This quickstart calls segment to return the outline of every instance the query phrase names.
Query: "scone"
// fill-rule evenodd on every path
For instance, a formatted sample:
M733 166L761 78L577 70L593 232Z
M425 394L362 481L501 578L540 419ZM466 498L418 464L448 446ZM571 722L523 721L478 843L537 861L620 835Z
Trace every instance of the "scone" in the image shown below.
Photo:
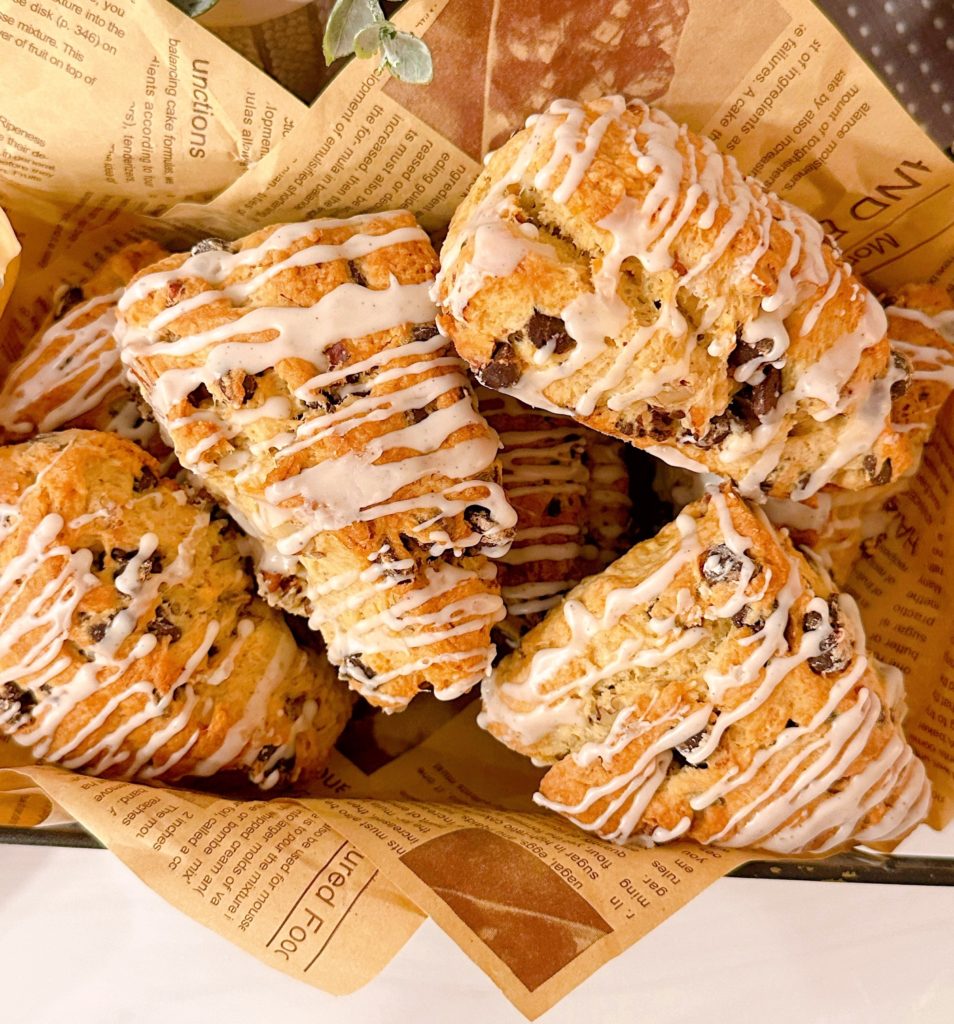
M486 674L494 653L489 631L505 615L493 564L486 556L506 552L516 519L499 484L498 439L478 411L463 365L434 325L435 309L428 295L438 261L427 237L408 212L392 212L269 227L233 244L210 239L139 274L120 301L122 356L175 447L177 455L261 545L262 584L269 601L307 617L326 639L329 656L357 691L374 703L397 711L424 687L446 700L462 694Z
M632 506L629 494L629 477L619 442L577 424L573 420L532 409L510 397L484 388L477 388L479 408L500 438L503 488L518 517L512 546L498 561L498 572L507 615L494 634L508 646L516 646L520 637L584 577L601 570L629 547Z
M109 431L137 442L161 459L168 454L154 421L142 415L137 391L126 382L115 337L116 305L124 287L136 272L166 255L165 250L149 240L127 246L106 261L82 286L63 287L53 300L52 322L27 344L21 357L12 367L0 391L0 438L4 443L26 439L38 433L72 427Z
M890 427L891 388L904 372L892 363L884 312L813 218L762 189L712 144L644 103L611 96L584 105L558 100L494 153L453 218L442 252L436 296L443 311L438 322L484 384L642 447L675 465L733 480L744 495L806 499L831 482L853 491L907 471L912 459L908 438Z
M876 663L867 653L856 605L770 525L762 513L726 487L689 506L654 538L638 545L602 573L582 583L523 640L522 648L505 659L484 687L482 724L509 746L550 767L536 800L587 830L614 841L662 842L678 837L726 847L755 847L786 854L827 851L851 842L888 843L906 834L927 812L930 794L925 772L901 732L903 689L899 672Z
M809 547L822 558L835 580L843 584L864 548L889 528L897 497L910 487L939 414L954 387L954 303L946 290L937 285L913 284L903 287L887 300L888 327L893 357L905 375L893 387L891 417L893 428L904 435L912 453L912 462L904 474L885 473L885 482L854 492L828 486L804 502L769 498L765 509L773 523L786 526L797 543Z
M298 647L281 616L257 596L233 527L216 509L157 476L158 463L134 444L111 434L71 430L0 449L0 730L45 761L97 775L168 781L237 772L264 789L313 775L324 762L349 715L351 696L323 657Z

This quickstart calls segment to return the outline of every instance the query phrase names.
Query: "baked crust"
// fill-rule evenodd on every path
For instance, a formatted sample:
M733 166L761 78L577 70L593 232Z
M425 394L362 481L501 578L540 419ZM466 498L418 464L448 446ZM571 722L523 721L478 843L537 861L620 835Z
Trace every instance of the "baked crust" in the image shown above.
M267 599L304 616L327 640L329 656L353 687L374 703L396 711L423 687L451 700L483 678L493 658L490 629L504 614L494 567L485 556L507 550L516 518L500 487L496 436L480 415L463 366L434 324L435 308L428 294L438 262L427 237L409 212L393 212L270 227L232 244L213 239L149 268L134 279L120 304L122 355L181 459L261 546L260 576Z
M895 385L892 394L891 421L894 429L903 434L912 454L910 464L904 473L883 472L888 481L854 492L828 486L804 503L769 499L765 510L772 521L788 528L793 539L822 558L837 583L843 584L861 553L889 528L897 497L910 487L941 410L954 387L954 302L944 287L927 284L909 284L885 299L893 360L904 375Z
M153 420L143 415L137 390L127 383L115 337L116 305L125 285L142 268L166 256L165 250L149 240L127 246L105 261L82 286L64 286L53 299L52 322L31 339L5 379L0 395L0 439L5 443L26 439L37 434L65 428L78 428L114 432L145 447L160 460L170 455Z
M498 668L484 686L482 724L510 747L551 766L536 800L606 839L662 842L679 836L726 847L757 847L782 853L823 852L851 842L890 842L906 834L927 813L930 793L923 766L905 741L900 726L903 689L898 674L867 656L862 626L852 599L836 592L829 578L733 491L724 488L688 506L673 523L573 590Z
M257 596L233 527L213 506L158 477L159 464L135 444L105 432L64 431L0 449L0 679L0 730L44 760L97 775L170 781L225 772L241 773L264 790L313 775L323 765L350 712L351 697L323 656L298 647L282 617Z
M631 442L676 465L730 478L745 495L806 499L830 482L855 491L882 479L888 458L894 475L905 473L913 458L907 437L890 427L890 389L901 374L892 364L883 310L813 219L742 175L732 158L654 108L616 96L584 104L558 100L494 153L452 220L442 251L437 297L442 309L440 324L483 383Z

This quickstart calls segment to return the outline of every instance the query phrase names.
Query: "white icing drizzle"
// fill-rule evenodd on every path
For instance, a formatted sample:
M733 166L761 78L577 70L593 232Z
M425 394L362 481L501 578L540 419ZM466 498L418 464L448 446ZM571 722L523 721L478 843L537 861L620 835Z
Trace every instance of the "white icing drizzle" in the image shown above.
M49 327L30 345L26 354L13 368L0 392L0 425L15 436L57 430L93 410L113 392L128 387L124 381L118 346L115 340L116 304L122 293L122 288L112 293L95 296L78 305ZM156 432L155 424L144 421L131 395L104 428L140 443L152 441ZM33 417L33 407L47 395L65 387L70 389L57 405L37 418ZM52 349L57 349L56 357L49 356Z
M773 742L757 751L744 771L732 766L688 803L698 813L746 786L747 800L707 842L728 847L755 846L781 853L830 850L848 841L886 841L904 834L927 812L929 789L924 770L899 732L880 746L870 747L881 715L881 701L870 688L857 685L869 669L860 617L850 596L839 595L839 629L846 629L855 650L850 662L832 679L829 697L807 725L784 727ZM726 672L702 662L697 672L708 699L662 711L656 705L666 691L659 689L640 713L633 704L617 712L604 738L580 745L568 755L581 769L599 762L610 770L608 781L589 787L573 805L536 795L535 802L612 841L664 842L685 834L693 824L687 814L672 827L634 836L649 804L665 780L676 746L687 763L706 767L730 727L760 709L795 668L824 652L833 628L827 600L815 596L801 606L819 625L803 632L794 650L787 637L797 601L804 600L804 585L797 560L789 556L787 577L777 592L774 607L755 632L735 641L752 652ZM703 554L694 517L683 513L677 521L681 541L646 579L631 587L610 589L601 612L589 612L572 593L561 611L569 634L557 647L537 650L518 680L488 680L483 687L484 708L479 724L496 727L526 749L561 729L578 735L583 708L601 684L635 668L658 665L701 642L707 629L677 624L699 598L683 587L676 593L676 614L653 622L655 642L639 637L616 640L608 661L601 666L590 660L591 645L623 616L648 606L673 584L682 569ZM711 487L707 498L715 512L722 544L732 554L735 592L720 605L704 607L704 619L724 619L767 595L772 570L759 571L749 553L752 541L737 529L724 494ZM897 678L886 679L887 705L899 716L902 688ZM613 771L613 763L638 739L639 755L622 770ZM861 827L869 813L890 798L891 804L880 821ZM861 769L847 774L865 751ZM761 510L754 510L765 528L771 529ZM853 704L842 706L854 690Z
M190 653L166 693L161 696L146 679L137 677L137 665L156 651L157 637L144 629L148 613L160 592L193 579L193 549L210 522L208 513L196 510L194 525L179 547L174 560L157 571L144 571L159 542L156 534L146 533L113 584L126 601L98 640L91 640L85 649L89 661L80 662L68 652L78 607L90 590L104 585L91 570L94 555L87 549L70 547L63 531L81 528L101 515L113 515L116 509L93 509L68 524L56 513L45 515L20 552L9 557L0 574L0 656L5 681L30 694L34 702L29 723L21 722L19 704L14 699L0 715L0 726L40 758L97 775L109 771L123 778L160 778L176 766L199 739L201 726L197 706L200 691L227 682L253 632L253 621L243 619L214 671L209 666L209 651L221 628L217 620L210 621L198 646ZM191 775L208 775L228 764L253 768L258 750L248 745L254 729L262 727L264 703L286 682L294 660L304 657L286 633L242 720L224 732L221 746L189 771ZM87 699L113 688L108 701L66 740L55 743L58 729ZM63 453L56 454L12 505L4 505L3 541L17 528L24 499L34 490ZM174 699L179 701L177 713L153 732L132 757L126 744L133 731L164 718ZM162 764L153 759L163 746L188 730L191 736ZM315 708L305 709L291 726L292 740L309 723ZM273 785L279 777L273 772L264 781ZM90 737L103 730L96 743L88 744ZM43 575L52 577L40 585L36 580Z
M179 267L142 277L129 288L120 303L122 358L142 380L149 379L142 365L157 356L171 362L145 390L157 418L176 443L178 457L234 509L246 530L263 544L265 557L302 577L314 624L330 629L330 656L334 662L382 651L409 650L481 628L503 616L500 598L489 593L473 600L467 628L451 623L458 610L449 597L455 586L477 577L476 571L445 565L434 571L389 565L387 574L375 566L322 582L304 569L319 534L402 514L417 514L418 524L406 529L434 556L465 554L479 544L481 552L499 556L508 549L516 517L499 485L483 477L496 459L498 444L475 407L463 365L440 334L388 345L364 360L343 363L333 348L340 342L433 322L437 310L428 295L431 282L401 284L392 276L386 288L343 282L309 306L249 305L235 319L167 341L167 328L213 303L225 308L246 303L282 270L354 259L404 243L428 240L419 226L396 225L380 234L355 233L339 244L309 244L286 256L284 250L324 227L345 228L408 215L394 212L280 226L255 246L234 253L214 250L189 257ZM238 411L207 407L183 415L182 403L197 387L210 389L231 370L257 375L290 358L309 362L315 373L292 393L315 411L297 419L287 398L252 398ZM415 579L420 583L410 594L397 590L384 612L340 629L327 596L340 591L348 608L358 608L368 596L368 587L383 591ZM128 322L135 304L158 289L197 278L209 284L200 293L161 310L149 323ZM485 527L452 539L446 521L476 505L489 509ZM412 633L421 624L411 607L441 597L443 629L427 629L423 640ZM484 645L468 653L461 671L468 687L487 671L494 648ZM354 440L368 425L403 414L406 424L357 444ZM358 669L349 673L360 692L375 693L392 674L361 680ZM398 675L453 658L432 653L429 661L406 657ZM330 389L343 400L327 403L322 394ZM443 699L456 695L452 686L438 692ZM266 476L269 467L291 467L295 468ZM236 444L223 458L222 441ZM184 442L184 430L201 439Z
M542 246L527 242L528 226L520 217L519 193L529 187L545 192L574 215L578 189L587 176L607 130L622 133L647 187L640 199L626 194L596 226L607 238L591 261L592 290L580 293L563 308L542 311L560 317L576 346L558 358L544 347L507 392L541 409L587 417L601 405L618 412L646 399L665 409L684 407L691 358L704 331L713 331L706 345L719 373L735 342L736 323L717 325L725 305L707 296L753 278L766 287L756 314L741 325L740 339L761 353L733 371L737 381L759 383L767 366L785 368L791 343L789 318L810 302L795 336L804 351L821 345L821 354L781 394L775 408L754 432L737 422L718 452L727 470L743 459L747 465L734 475L744 494L761 501L761 485L777 467L797 417L807 414L820 422L845 414L862 422L839 428L802 496L808 496L848 466L889 425L890 395L881 378L867 391L848 387L866 350L886 337L886 315L871 294L857 283L814 219L754 185L707 138L691 142L686 129L642 102L609 95L587 107L562 99L528 121L524 141L444 248L435 294L452 317L466 323L468 302L493 278L510 275L528 253L540 257ZM626 261L638 260L648 274L671 273L676 279L660 293L650 318L641 320L619 292ZM758 262L780 238L788 240L786 258L771 288L758 277ZM679 441L649 449L674 465L706 471L693 457L691 441ZM590 384L570 409L555 402L553 385L578 374ZM687 233L703 236L692 244L703 253L691 267L675 264L676 240ZM700 325L687 322L679 296L688 292L702 306ZM530 168L550 146L547 160L529 181ZM716 288L705 280L717 263L721 268ZM507 254L496 262L485 255L496 246ZM826 314L837 296L842 304L836 313ZM541 255L559 264L556 248ZM724 260L731 248L745 249ZM638 114L638 128L626 111Z

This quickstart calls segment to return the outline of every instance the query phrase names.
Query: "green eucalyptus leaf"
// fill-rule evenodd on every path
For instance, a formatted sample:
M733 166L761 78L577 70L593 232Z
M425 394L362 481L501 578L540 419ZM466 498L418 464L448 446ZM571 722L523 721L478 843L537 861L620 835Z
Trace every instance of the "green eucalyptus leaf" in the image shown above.
M427 84L433 79L433 66L430 52L426 44L420 39L408 33L398 31L391 35L382 32L381 39L383 62L395 77L405 82L415 84Z
M364 27L353 39L354 52L357 57L363 59L369 58L381 49L382 29L380 22Z
M191 17L197 17L205 13L214 7L218 2L218 0L171 0L174 6L187 15Z
M354 52L356 39L363 30L385 20L378 0L336 0L327 22L323 40L323 52L326 63L330 65L334 60Z

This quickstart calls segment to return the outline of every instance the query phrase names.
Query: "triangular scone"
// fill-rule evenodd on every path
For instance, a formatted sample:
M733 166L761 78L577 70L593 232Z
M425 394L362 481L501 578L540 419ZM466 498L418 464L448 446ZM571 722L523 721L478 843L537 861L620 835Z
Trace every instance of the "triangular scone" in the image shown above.
M881 468L881 482L861 491L853 492L830 486L803 502L769 498L765 509L774 523L788 527L795 542L809 547L824 560L835 580L843 583L865 546L889 527L893 500L911 485L940 412L954 387L954 303L944 287L927 284L905 285L887 299L888 329L894 361L904 375L892 389L891 423L896 431L903 434L911 452L911 464L904 473L895 474L889 460Z
M506 395L483 388L476 389L480 410L500 437L503 487L518 517L512 548L498 560L498 573L507 616L495 633L507 646L516 646L521 635L542 619L546 611L583 578L601 570L630 547L631 506L628 471L622 457L622 443L584 427L569 418L535 410Z
M504 616L494 565L485 556L507 550L516 518L499 484L498 439L480 414L462 364L436 328L429 292L438 261L427 237L410 213L392 212L269 227L233 244L211 239L142 273L130 284L120 305L123 357L180 457L261 546L264 593L273 603L306 616L326 639L330 659L366 699L396 711L424 687L446 700L462 694L486 674L493 656L490 628Z
M484 384L637 445L676 465L723 475L747 495L808 498L829 482L857 490L881 479L887 458L898 476L912 460L907 438L890 427L891 387L903 374L891 361L884 312L813 218L765 190L711 143L643 102L611 95L587 104L558 100L494 153L453 217L442 251L437 295L442 309L440 324Z
M314 775L325 762L348 717L352 697L323 656L298 646L282 616L259 598L234 526L209 503L158 477L159 464L135 444L111 434L71 430L0 448L0 730L44 760L95 775L168 781L237 772L264 789Z
M0 395L0 435L6 441L19 441L38 433L72 427L113 432L141 444L160 460L169 455L154 421L144 418L139 406L141 400L135 388L127 383L114 333L116 325L116 306L126 283L142 268L166 256L165 250L152 241L142 241L126 247L108 259L82 286L63 287L54 300L51 323L30 340L6 377Z
M507 745L552 767L542 781L538 801L606 839L662 842L679 836L726 847L756 847L782 853L819 852L852 842L889 842L902 836L926 815L930 796L924 769L901 732L903 690L898 673L876 663L868 654L855 605L768 523L763 514L726 488L687 506L674 522L572 591L498 668L484 686L482 724Z

